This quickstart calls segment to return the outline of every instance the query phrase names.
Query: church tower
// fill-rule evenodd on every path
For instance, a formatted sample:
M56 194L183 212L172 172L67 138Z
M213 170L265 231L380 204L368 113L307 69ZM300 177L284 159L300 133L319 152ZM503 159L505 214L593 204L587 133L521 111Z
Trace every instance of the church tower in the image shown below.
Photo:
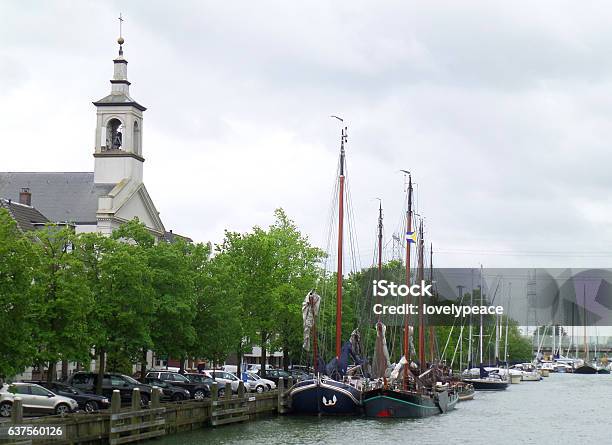
M97 111L97 120L95 138L95 157L94 184L116 184L124 180L130 180L134 183L142 183L143 176L142 133L143 112L147 109L135 101L130 95L129 91L130 83L127 77L127 61L123 55L124 38L120 36L117 41L119 45L118 57L113 60L114 66L114 74L111 80L111 93L103 98L93 103Z

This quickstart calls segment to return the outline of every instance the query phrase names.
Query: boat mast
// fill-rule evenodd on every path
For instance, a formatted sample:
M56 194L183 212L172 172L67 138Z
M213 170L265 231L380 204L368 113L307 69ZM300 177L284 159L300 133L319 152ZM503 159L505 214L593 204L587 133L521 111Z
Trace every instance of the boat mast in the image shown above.
M473 336L473 316L470 312L469 324L468 347L468 370L472 368L473 366L472 340ZM473 306L474 282L473 276L474 272L472 268L471 273L472 278L471 285L470 302L470 306Z
M587 333L586 322L586 284L584 284L583 293L583 330L584 342L585 360L585 364L587 364L589 360L589 354L587 342L587 336L586 331Z
M463 343L463 335L464 323L462 322L459 338L459 372L463 371L462 370L462 365ZM459 292L460 302L461 305L463 302L463 287L465 286L459 285L457 287ZM451 372L452 370L452 364L451 366Z
M404 172L407 173L409 178L408 193L408 205L406 217L407 221L406 255L405 264L406 268L405 275L406 285L410 287L410 265L411 255L410 244L412 232L412 190L411 174L408 172ZM408 385L408 374L411 361L409 339L409 315L407 309L404 316L404 338L403 345L404 349L403 353L407 363L404 367L403 389L406 390ZM407 293L406 298L406 308L408 308L410 304L410 293Z
M430 355L431 361L432 366L435 360L435 332L433 324L430 324L429 328L430 346ZM429 281L433 288L433 243L430 243L430 274Z
M509 365L508 360L508 333L509 317L509 313L511 294L511 282L509 283L508 298L508 313L506 316L505 336L504 353L504 360L506 363L506 367L507 369Z
M383 231L383 217L382 204L382 200L380 200L379 205L378 231L378 279L380 280L382 277L382 253ZM380 315L379 318L380 321Z
M419 305L418 309L419 317L419 329L418 333L419 339L419 358L421 373L425 371L426 367L425 353L424 328L423 294L422 291L419 295ZM423 222L421 218L419 229L418 267L418 276L417 280L421 283L424 279L424 251L423 228Z
M313 369L316 375L318 369L318 344L316 324L316 316L314 306L315 308L315 300L312 292L309 298L310 305L313 317L313 325L311 333L313 340Z
M347 140L347 127L344 127L341 132L340 168L339 173L339 213L337 261L337 288L336 311L336 358L340 358L342 337L342 303L343 265L343 242L344 196L344 188L345 178L344 173L345 151L344 145Z
M479 343L479 350L480 368L483 364L483 316L481 312L480 316L480 320ZM480 305L483 306L483 279L482 274L483 268L481 264L480 277Z
M378 228L378 264L377 277L379 281L382 277L382 252L383 230L383 221L382 200L379 200L379 205ZM377 329L381 329L381 314L378 315ZM377 303L382 305L382 297L379 293L377 296Z

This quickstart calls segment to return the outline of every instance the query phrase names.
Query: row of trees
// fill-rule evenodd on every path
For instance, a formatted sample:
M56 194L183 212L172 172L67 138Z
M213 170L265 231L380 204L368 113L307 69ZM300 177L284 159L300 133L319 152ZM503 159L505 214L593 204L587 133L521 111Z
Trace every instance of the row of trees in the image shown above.
M333 355L335 332L335 274L322 274L323 251L313 246L281 209L275 211L275 222L266 229L258 227L247 233L226 232L223 242L216 246L183 242L156 242L144 225L135 220L125 224L108 237L95 233L75 234L71 228L53 226L23 235L7 211L0 209L0 378L14 375L31 365L47 370L48 379L54 379L56 366L60 361L66 374L68 361L86 364L97 359L100 374L106 370L130 373L133 365L138 363L145 372L147 351L153 351L157 357L182 359L197 358L220 364L231 354L236 354L240 363L242 354L254 345L261 346L263 358L271 350L284 352L284 363L312 362L302 349L302 301L309 290L316 287L324 298L319 322L319 351L327 360ZM378 276L376 268L369 268L352 274L344 282L342 339L356 327L361 329L365 354L372 351L375 334L370 281ZM509 339L511 359L531 359L530 345L524 342L516 326L511 325ZM398 360L401 353L402 322L387 332L393 361ZM400 283L403 279L404 267L401 261L391 261L383 266L383 278ZM449 328L438 327L435 347L440 350L448 338ZM447 350L453 351L457 340L454 334Z
M98 361L100 374L108 370L130 372L133 364L140 363L145 371L147 351L154 351L157 357L198 358L221 364L231 352L240 354L255 343L265 348L282 348L287 359L301 354L301 301L316 280L322 252L311 245L282 210L275 211L275 223L267 229L257 228L246 234L226 232L224 241L213 250L210 245L188 243L180 240L172 243L156 242L144 225L135 220L125 224L108 237L95 233L76 234L70 228L54 226L25 234L21 233L7 211L0 210L0 377L12 376L32 364L48 371L48 380L54 379L57 363Z

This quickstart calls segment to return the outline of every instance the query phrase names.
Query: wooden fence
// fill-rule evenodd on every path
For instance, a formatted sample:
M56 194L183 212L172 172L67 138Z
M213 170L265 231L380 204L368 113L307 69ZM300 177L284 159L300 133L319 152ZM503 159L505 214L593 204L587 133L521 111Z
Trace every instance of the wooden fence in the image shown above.
M285 413L288 409L286 393L281 379L278 389L260 394L246 393L242 381L237 394L233 394L228 383L225 388L224 397L219 397L217 385L213 385L211 398L201 401L192 400L179 402L160 403L160 389L154 388L150 406L144 409L140 408L140 393L136 388L132 396L132 406L122 409L119 391L114 392L111 402L111 409L94 413L76 413L63 416L50 416L24 419L20 400L14 403L11 421L7 423L0 423L0 426L15 425L44 425L62 426L65 432L62 437L53 440L34 437L30 440L0 439L0 444L22 445L53 444L57 445L80 444L124 444L189 430L255 420L259 417Z

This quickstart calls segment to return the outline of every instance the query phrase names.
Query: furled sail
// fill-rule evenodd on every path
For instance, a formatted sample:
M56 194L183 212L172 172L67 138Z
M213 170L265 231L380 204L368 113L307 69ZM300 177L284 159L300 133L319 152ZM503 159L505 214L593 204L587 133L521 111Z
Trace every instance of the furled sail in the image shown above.
M302 304L303 326L303 347L306 351L310 351L310 338L312 329L319 311L321 297L315 292L312 289L306 296Z
M372 377L376 379L385 377L385 374L389 365L389 353L387 347L385 335L386 327L382 322L378 322L376 326L377 333L374 352L372 370Z

